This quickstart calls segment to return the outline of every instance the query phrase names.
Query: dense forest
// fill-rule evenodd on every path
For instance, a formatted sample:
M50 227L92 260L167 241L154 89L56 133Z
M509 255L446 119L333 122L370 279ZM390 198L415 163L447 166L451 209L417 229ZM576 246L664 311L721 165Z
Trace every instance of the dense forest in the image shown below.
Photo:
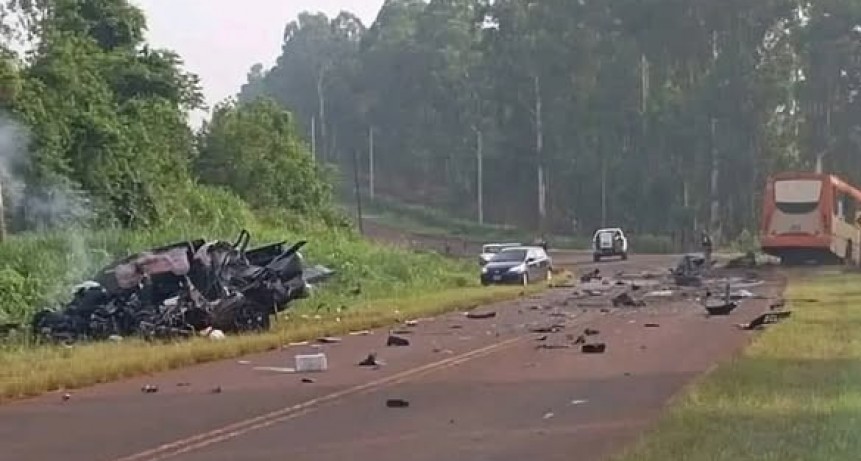
M724 239L755 231L764 181L768 173L789 169L813 169L817 163L855 182L861 181L861 106L857 97L861 76L861 3L854 0L605 0L387 0L373 24L366 25L347 11L334 18L306 13L285 27L281 56L270 70L254 64L239 95L240 102L268 96L294 111L318 161L337 165L348 172L357 156L362 181L368 188L370 153L373 149L374 193L441 208L459 216L550 231L589 231L602 223L620 225L641 233L675 233L707 228ZM483 197L483 214L478 211L478 195Z
M188 126L188 112L204 106L198 77L184 70L179 55L169 50L153 49L144 40L146 22L143 12L125 0L3 0L0 10L3 27L0 34L0 185L3 189L6 223L10 231L54 228L58 226L145 228L170 222L215 222L225 215L248 209L246 203L259 210L291 214L295 217L334 219L330 181L314 161L307 145L298 134L293 116L275 103L263 100L238 106L230 100L216 106L211 120L196 133Z

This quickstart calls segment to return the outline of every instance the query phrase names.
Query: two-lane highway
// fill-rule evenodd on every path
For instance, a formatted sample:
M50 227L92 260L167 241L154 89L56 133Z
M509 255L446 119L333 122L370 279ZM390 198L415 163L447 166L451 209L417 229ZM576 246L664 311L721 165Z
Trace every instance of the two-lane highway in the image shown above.
M409 337L410 347L385 347L386 330L365 336L348 336L338 345L286 347L280 351L195 367L76 391L67 403L56 394L0 407L0 445L3 459L22 460L63 459L67 461L224 460L341 460L346 459L401 460L439 460L602 459L624 447L657 418L667 400L692 378L740 349L750 334L736 329L732 324L747 321L767 305L767 300L751 300L727 318L707 318L692 301L653 301L645 308L598 308L575 297L573 288L553 289L534 297L481 308L498 312L495 318L476 320L456 314L420 321ZM259 370L258 366L291 366L294 354L322 350L328 355L329 371L304 375ZM626 263L601 263L607 272L661 270L672 265L673 257L636 256ZM607 343L604 354L583 354L575 342L586 327L601 331L587 340ZM370 352L377 352L384 365L377 369L360 367L356 364ZM775 295L781 288L778 282L756 288L764 294ZM160 392L146 395L139 390L145 384L158 384ZM392 398L408 401L408 407L392 408L385 403ZM535 333L531 330L556 324L558 333Z

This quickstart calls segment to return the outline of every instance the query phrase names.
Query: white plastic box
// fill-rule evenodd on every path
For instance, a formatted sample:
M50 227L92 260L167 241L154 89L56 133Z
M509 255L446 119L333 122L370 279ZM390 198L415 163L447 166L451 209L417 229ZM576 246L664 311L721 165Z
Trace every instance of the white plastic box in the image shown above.
M319 354L299 355L295 355L295 366L296 372L319 372L327 370L327 359L325 353L317 353Z

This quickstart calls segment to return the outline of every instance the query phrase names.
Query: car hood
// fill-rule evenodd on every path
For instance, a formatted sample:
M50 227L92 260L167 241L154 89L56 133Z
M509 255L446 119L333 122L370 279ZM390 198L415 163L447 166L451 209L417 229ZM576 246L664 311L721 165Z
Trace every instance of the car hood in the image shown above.
M511 269L512 268L523 264L523 261L506 261L502 262L489 262L484 266L489 270Z

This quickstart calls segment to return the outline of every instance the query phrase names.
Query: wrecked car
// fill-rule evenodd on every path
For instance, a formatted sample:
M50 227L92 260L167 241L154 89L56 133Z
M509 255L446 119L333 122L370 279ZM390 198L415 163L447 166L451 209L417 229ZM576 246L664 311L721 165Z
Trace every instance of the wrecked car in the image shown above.
M72 300L60 309L45 309L35 314L30 325L37 338L56 341L101 340L114 336L140 335L147 339L190 336L205 330L220 330L226 333L269 330L270 316L287 309L291 301L308 297L311 284L333 276L333 271L321 266L306 268L299 250L308 242L300 241L288 247L285 241L248 250L251 235L244 229L235 242L196 240L181 242L145 251L120 260L100 270L92 279L75 287Z

